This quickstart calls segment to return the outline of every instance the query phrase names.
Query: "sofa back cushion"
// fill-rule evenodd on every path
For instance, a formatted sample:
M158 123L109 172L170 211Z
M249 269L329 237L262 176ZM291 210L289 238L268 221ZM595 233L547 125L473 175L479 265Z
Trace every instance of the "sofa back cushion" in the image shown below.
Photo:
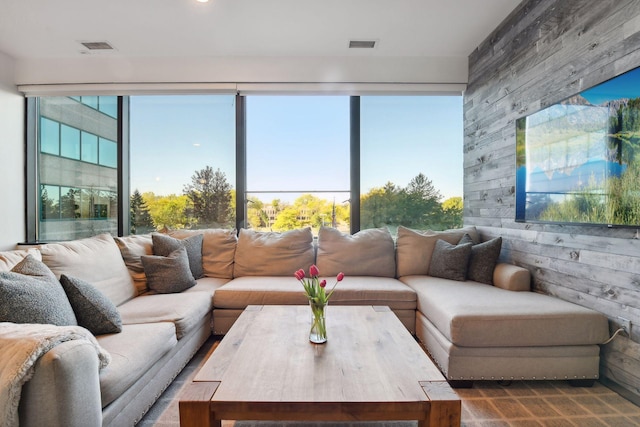
M137 293L132 278L122 257L121 253L112 236L108 234L101 234L94 237L65 242L47 244L40 246L43 261L58 278L63 274L77 278L92 284L117 306L134 297Z
M438 239L443 240L455 246L466 233L475 241L479 241L479 237L475 226L473 226L436 232L431 230L421 231L413 230L400 226L397 233L396 248L397 277L416 275L428 275L431 260L434 248Z
M19 263L28 255L30 255L37 260L40 261L42 260L40 252L37 248L32 248L24 250L17 250L0 252L0 271L11 271L13 267Z
M191 236L199 234L203 234L202 253L202 266L205 277L225 278L229 279L233 278L234 272L234 261L238 240L236 230L232 229L204 229L200 230L177 230L169 232L169 235L178 239L184 239Z
M370 229L363 230L353 235L343 233L336 229L322 226L318 235L318 248L316 264L322 276L333 276L341 272L348 276L367 276L394 277L396 269L394 241L388 229L384 228Z
M301 268L306 270L315 261L312 230L308 228L298 229L285 232L260 232L251 230L241 229L239 234L234 267L234 277L253 276L292 276L295 271Z

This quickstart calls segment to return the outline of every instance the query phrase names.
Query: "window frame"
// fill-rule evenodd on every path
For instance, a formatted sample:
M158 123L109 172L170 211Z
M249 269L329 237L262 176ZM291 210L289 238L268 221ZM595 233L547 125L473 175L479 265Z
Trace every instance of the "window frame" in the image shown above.
M26 243L38 243L41 210L37 136L39 131L39 97L35 96L26 97L25 113L26 139L25 195ZM129 175L130 168L129 145L129 96L117 96L117 180L117 212L118 216L117 227L118 236L130 235L130 197L131 193ZM236 197L236 230L247 227L247 203L246 108L246 98L249 94L236 93L235 135L236 169L235 183ZM360 213L361 179L360 113L361 95L349 95L350 149L350 231L353 235L361 229ZM98 138L98 165L100 165L100 142ZM82 102L79 96L67 96L78 102ZM412 92L413 96L435 96ZM461 96L461 93L446 93L451 96ZM82 136L80 142L80 157L82 157Z

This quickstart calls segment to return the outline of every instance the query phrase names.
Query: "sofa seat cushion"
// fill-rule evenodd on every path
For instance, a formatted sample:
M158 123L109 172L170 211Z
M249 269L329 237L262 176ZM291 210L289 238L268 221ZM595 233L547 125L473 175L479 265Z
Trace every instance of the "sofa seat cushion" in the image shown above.
M417 292L418 308L449 341L458 346L465 347L504 347L537 346L586 345L603 343L608 337L608 322L605 316L595 311L551 296L530 292L514 292L471 281L461 282L427 276L406 276L399 279Z
M165 322L154 323L124 325L121 333L104 335L96 337L100 345L110 354L112 359L110 364L100 371L100 388L103 408L121 395L169 351L177 344L175 329L172 324Z
M183 291L183 293L202 292L207 292L212 297L217 289L218 289L230 281L230 279L210 277L205 277L196 280L196 285L193 287Z
M214 304L215 308L236 309L243 309L250 305L294 305L309 304L302 286L293 276L289 277L243 277L235 279L216 290L214 297ZM333 305L383 305L388 306L392 309L416 309L416 296L414 291L396 279L380 277L360 276L348 276L338 285L328 304ZM327 277L327 289L332 289L335 282L335 277Z
M175 332L178 339L189 334L212 309L212 298L205 292L193 292L189 293L169 294L147 294L137 297L118 307L123 324L138 324L162 322L170 322L175 325Z

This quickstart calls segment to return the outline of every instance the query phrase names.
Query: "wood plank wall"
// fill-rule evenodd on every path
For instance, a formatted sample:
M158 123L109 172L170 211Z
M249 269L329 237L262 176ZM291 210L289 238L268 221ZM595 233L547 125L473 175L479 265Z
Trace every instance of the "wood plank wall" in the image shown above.
M640 0L525 0L469 57L469 84L464 96L464 220L466 225L476 225L485 239L503 235L503 260L525 267L532 272L534 289L603 312L609 319L613 331L621 316L632 321L631 338L619 336L602 348L601 376L607 381L612 381L635 401L640 401L640 231L636 229L586 226L545 225L515 222L515 120L561 100L640 65Z

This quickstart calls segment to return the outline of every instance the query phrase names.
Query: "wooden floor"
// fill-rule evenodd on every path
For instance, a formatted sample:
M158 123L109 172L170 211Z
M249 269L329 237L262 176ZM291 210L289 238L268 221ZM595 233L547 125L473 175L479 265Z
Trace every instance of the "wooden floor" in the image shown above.
M472 389L458 389L457 391L462 400L462 427L588 427L609 426L613 427L640 426L640 407L631 403L600 383L591 388L575 388L562 381L523 381L513 383L508 386L502 386L495 382L477 382ZM177 397L181 388L191 380L197 369L217 342L212 338L203 347L185 369L138 424L139 427L179 427L178 402ZM416 422L345 423L255 422L232 422L223 422L223 427L314 427L318 426L355 427L373 426L414 427Z

